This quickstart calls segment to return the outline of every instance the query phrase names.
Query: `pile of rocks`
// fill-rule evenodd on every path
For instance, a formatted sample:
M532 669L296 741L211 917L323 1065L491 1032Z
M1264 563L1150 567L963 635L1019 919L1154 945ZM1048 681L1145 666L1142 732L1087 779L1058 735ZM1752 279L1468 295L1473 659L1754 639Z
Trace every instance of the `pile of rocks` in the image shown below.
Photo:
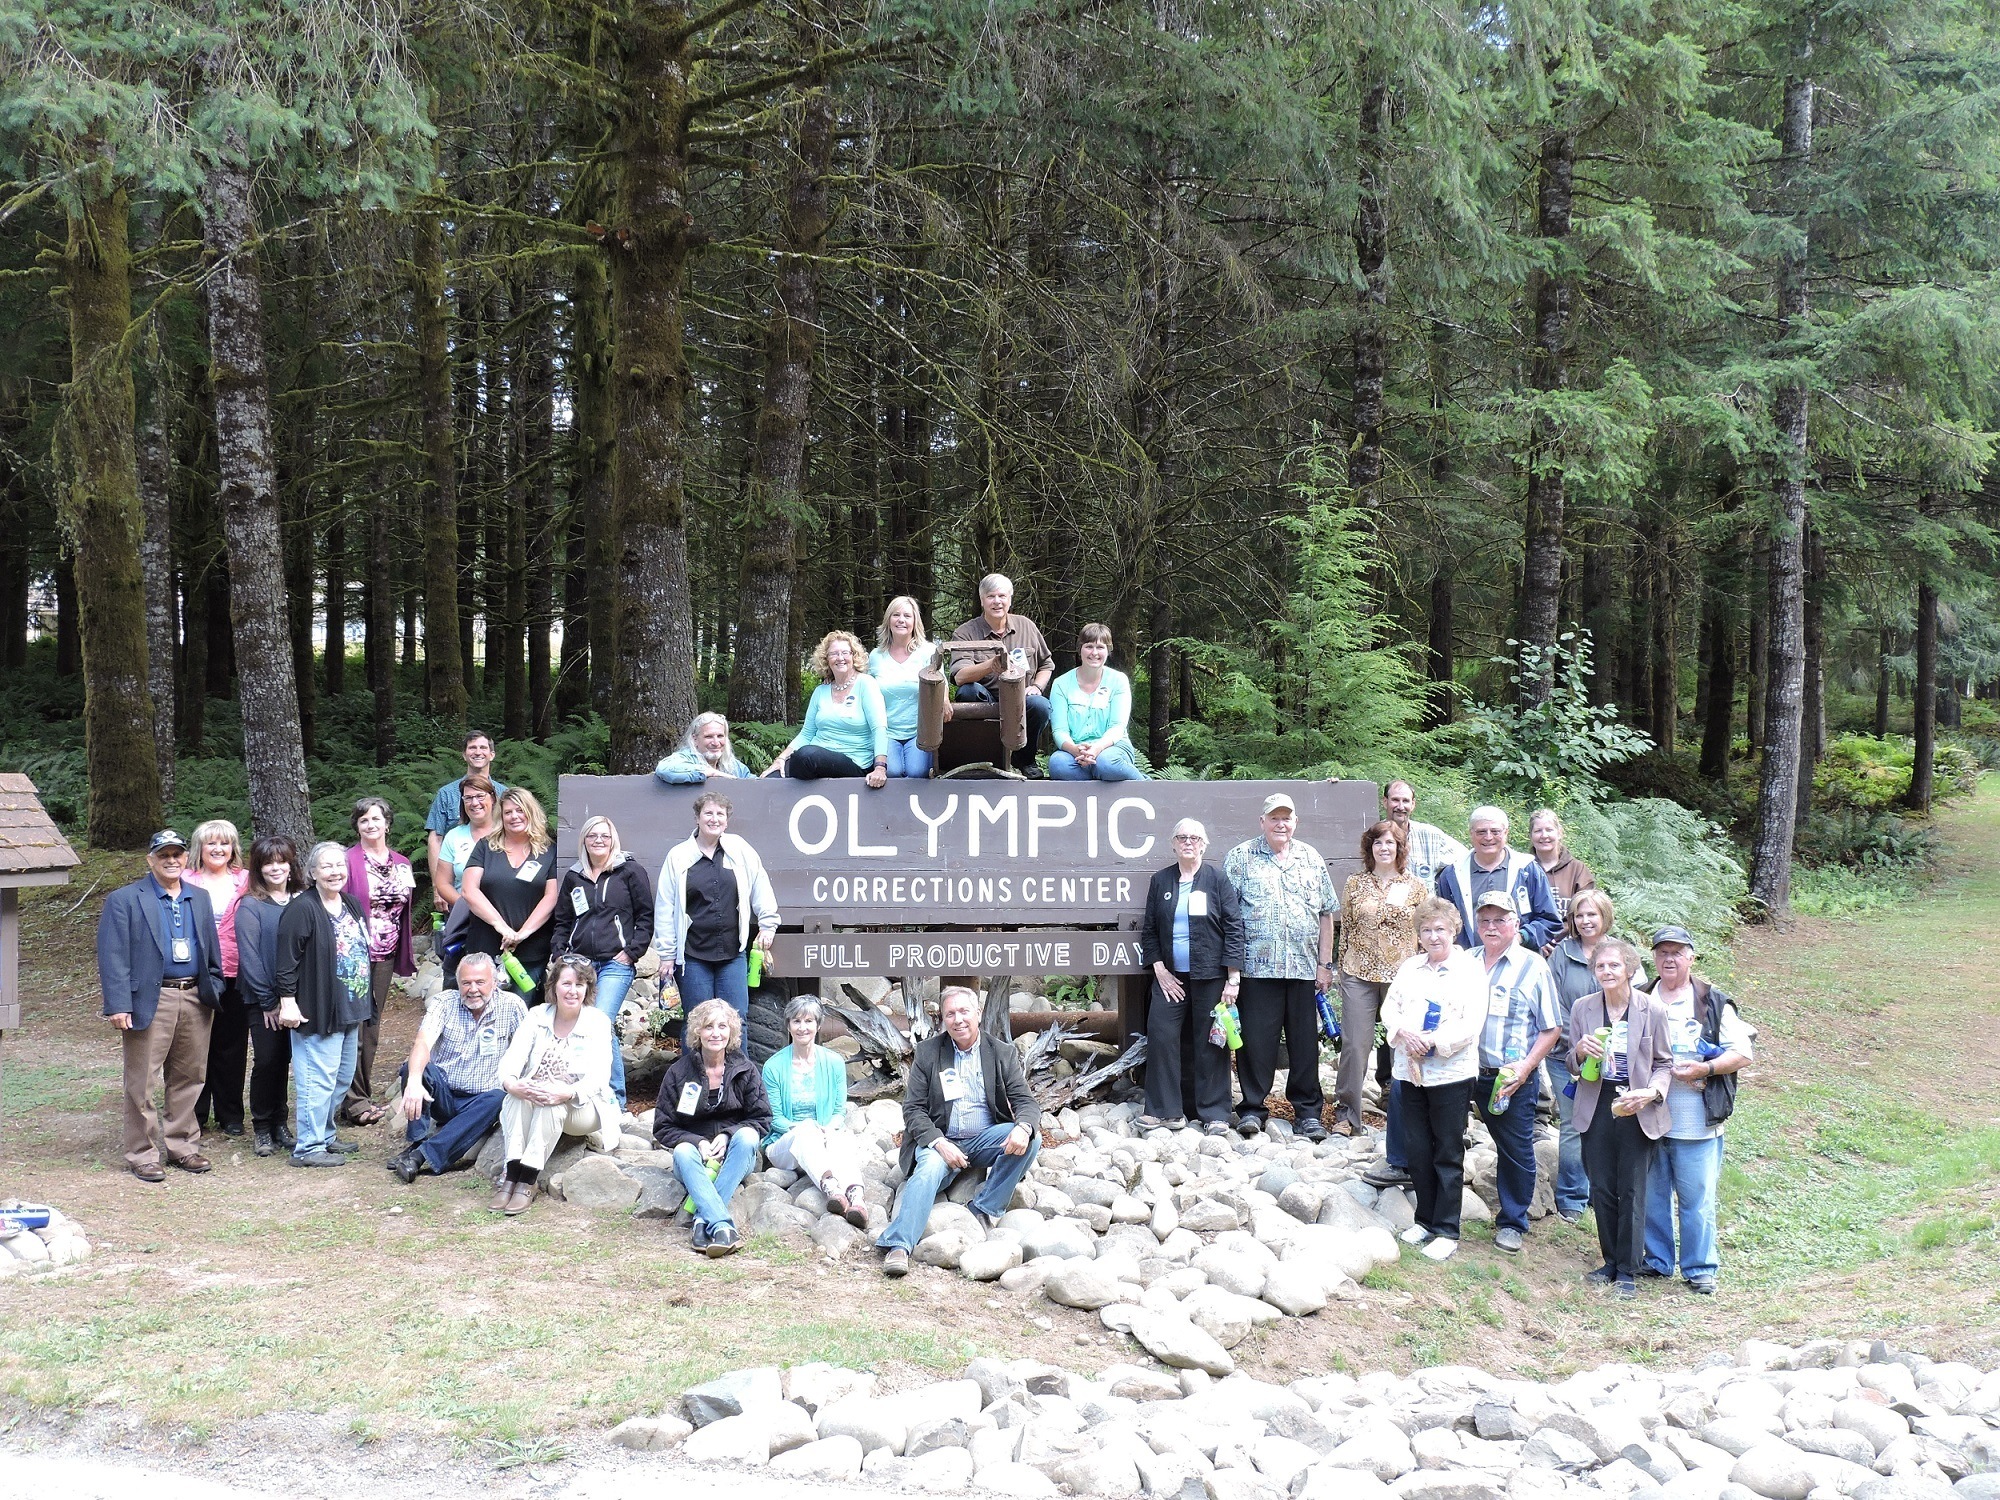
M0 1233L0 1280L21 1275L31 1275L80 1262L89 1256L92 1248L80 1225L58 1211L51 1210L47 1225L41 1228L23 1229L11 1234ZM23 1205L10 1201L0 1204L0 1215Z
M670 1412L627 1420L610 1435L617 1446L769 1468L786 1476L1023 1497L1058 1494L1191 1500L1812 1500L2000 1500L2000 1372L1893 1351L1881 1343L1821 1340L1797 1348L1753 1341L1688 1373L1612 1364L1549 1384L1500 1378L1468 1367L1305 1377L1285 1385L1117 1364L1090 1378L1032 1361L974 1360L962 1378L883 1395L871 1374L819 1364L743 1370L686 1391Z

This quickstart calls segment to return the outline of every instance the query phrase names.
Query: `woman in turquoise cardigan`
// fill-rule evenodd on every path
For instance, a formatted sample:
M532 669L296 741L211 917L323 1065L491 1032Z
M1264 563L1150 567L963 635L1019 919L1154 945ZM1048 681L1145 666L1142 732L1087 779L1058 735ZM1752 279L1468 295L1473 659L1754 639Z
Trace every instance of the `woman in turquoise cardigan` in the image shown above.
M1148 779L1137 763L1127 731L1132 705L1130 684L1125 674L1107 666L1113 640L1107 626L1093 622L1081 628L1079 650L1080 666L1058 678L1050 689L1051 725L1055 747L1048 764L1052 779L1118 781Z
M802 730L763 774L804 779L863 776L871 788L883 787L888 775L889 744L884 700L877 682L863 671L867 661L859 640L850 632L838 630L826 634L813 654L809 669L822 680L810 697Z
M826 1197L830 1212L841 1215L857 1228L868 1228L857 1142L843 1124L847 1096L845 1059L816 1043L822 1012L817 997L803 995L791 1001L785 1012L792 1045L773 1054L763 1066L763 1079L774 1119L765 1143L770 1164L806 1175Z

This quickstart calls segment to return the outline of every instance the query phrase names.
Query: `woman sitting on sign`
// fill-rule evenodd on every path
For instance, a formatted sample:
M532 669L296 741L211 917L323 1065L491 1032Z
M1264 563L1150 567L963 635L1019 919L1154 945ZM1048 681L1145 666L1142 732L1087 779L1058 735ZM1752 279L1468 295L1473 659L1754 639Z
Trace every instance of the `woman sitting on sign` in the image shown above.
M731 742L728 720L718 712L703 712L692 720L679 747L657 763L654 774L661 781L674 785L698 785L711 778L733 779L751 777L752 773L736 758Z
M761 1072L773 1119L764 1145L771 1165L804 1174L826 1196L829 1211L865 1230L867 1218L856 1137L844 1127L847 1086L845 1058L817 1044L822 1009L817 995L805 994L790 1001L785 1013L792 1044L769 1057Z
M727 831L732 804L718 792L705 791L695 801L696 831L669 851L656 884L653 935L663 972L675 975L685 1004L691 1008L720 997L747 1021L749 1010L748 954L754 916L757 946L767 961L780 920L773 890L760 858L747 841Z
M803 728L764 774L806 779L865 777L869 786L880 788L888 777L889 739L883 695L875 680L864 673L865 655L860 640L850 632L838 630L828 633L814 651L809 668L821 680L809 699Z
M1171 838L1177 862L1153 875L1140 925L1140 957L1154 975L1148 1015L1143 1128L1178 1128L1191 1119L1212 1135L1227 1134L1230 1115L1230 1049L1225 1038L1231 1024L1215 1014L1219 1007L1235 1008L1244 954L1244 928L1235 891L1218 868L1202 862L1208 842L1203 824L1189 817L1176 824ZM1225 1039L1219 1046L1211 1038L1219 1027Z
M881 692L884 703L888 737L888 775L893 778L921 778L929 776L933 757L916 744L919 677L932 656L916 599L900 595L888 602L878 631L878 647L869 653L866 670ZM944 717L950 718L950 705L947 699Z
M1107 666L1113 638L1107 626L1093 622L1082 627L1079 639L1080 666L1058 677L1050 689L1051 727L1055 748L1048 762L1052 779L1122 781L1149 778L1138 768L1127 730L1133 700L1127 675Z
M728 1203L756 1163L760 1142L772 1126L772 1114L762 1077L741 1048L742 1019L730 1006L712 999L694 1008L688 1018L688 1045L662 1078L652 1134L660 1148L672 1152L676 1172L687 1189L695 1217L692 1244L696 1252L719 1258L739 1249L739 1238Z

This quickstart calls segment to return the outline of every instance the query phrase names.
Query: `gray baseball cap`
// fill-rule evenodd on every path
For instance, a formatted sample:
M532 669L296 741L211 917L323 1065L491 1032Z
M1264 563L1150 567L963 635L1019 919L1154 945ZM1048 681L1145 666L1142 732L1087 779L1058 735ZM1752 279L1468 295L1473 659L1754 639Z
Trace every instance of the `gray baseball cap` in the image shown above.
M1694 937L1685 927L1677 925L1668 925L1656 929L1652 937L1652 945L1655 949L1664 944L1677 943L1688 947L1691 952L1698 952L1698 946Z

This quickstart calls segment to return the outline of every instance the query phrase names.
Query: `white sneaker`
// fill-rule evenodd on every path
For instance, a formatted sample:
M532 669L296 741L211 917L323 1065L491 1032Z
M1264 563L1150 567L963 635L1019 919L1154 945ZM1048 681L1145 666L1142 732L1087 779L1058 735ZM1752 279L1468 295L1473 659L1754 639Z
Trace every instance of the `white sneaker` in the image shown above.
M1439 1237L1432 1240L1423 1250L1425 1257L1436 1262L1442 1262L1452 1257L1458 1248L1458 1240Z
M1432 1237L1421 1225L1414 1224L1401 1233L1400 1238L1402 1243L1414 1246L1421 1246Z

